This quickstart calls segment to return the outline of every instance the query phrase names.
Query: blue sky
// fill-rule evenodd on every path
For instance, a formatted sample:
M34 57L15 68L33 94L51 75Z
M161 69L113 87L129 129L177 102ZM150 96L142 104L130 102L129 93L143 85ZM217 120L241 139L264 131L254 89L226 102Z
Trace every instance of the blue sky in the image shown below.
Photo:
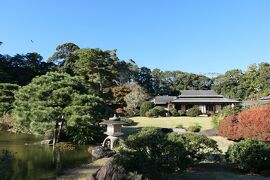
M46 59L53 53L57 45L67 42L73 42L81 47L108 49L118 49L118 54L121 59L134 59L139 66L146 66L152 68L159 68L163 70L180 70L188 72L202 73L215 72L222 73L229 69L238 68L245 70L249 63L270 62L270 1L256 0L168 0L114 0L78 0L74 1L62 0L48 0L44 1L30 0L2 0L0 4L0 18L0 41L5 42L0 48L0 53L9 54L33 52L38 52Z

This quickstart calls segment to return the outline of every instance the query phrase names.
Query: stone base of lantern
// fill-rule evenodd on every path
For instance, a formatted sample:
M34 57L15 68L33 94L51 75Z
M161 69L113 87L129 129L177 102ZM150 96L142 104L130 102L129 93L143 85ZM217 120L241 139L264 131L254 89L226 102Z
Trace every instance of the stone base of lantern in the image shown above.
M119 137L111 136L107 136L109 137L106 137L102 144L103 147L106 147L112 150L116 145L118 143L119 139Z

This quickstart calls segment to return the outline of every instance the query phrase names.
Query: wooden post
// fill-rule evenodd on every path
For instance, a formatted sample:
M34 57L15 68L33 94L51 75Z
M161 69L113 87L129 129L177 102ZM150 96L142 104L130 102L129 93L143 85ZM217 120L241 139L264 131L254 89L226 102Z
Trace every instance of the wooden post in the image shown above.
M54 133L53 138L53 151L54 151L56 139L56 129L54 129L54 132L53 135Z
M56 141L58 144L59 140L60 134L62 127L63 122L62 121L57 124L59 125L58 132Z

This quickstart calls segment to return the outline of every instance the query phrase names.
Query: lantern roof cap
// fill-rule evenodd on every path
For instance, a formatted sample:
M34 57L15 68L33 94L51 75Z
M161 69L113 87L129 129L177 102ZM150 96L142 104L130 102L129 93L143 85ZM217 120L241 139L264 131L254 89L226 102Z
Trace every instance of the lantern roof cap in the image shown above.
M108 119L110 120L102 120L104 121L98 124L102 125L127 125L128 123L121 121L120 122L120 118L115 115L114 116L114 117Z

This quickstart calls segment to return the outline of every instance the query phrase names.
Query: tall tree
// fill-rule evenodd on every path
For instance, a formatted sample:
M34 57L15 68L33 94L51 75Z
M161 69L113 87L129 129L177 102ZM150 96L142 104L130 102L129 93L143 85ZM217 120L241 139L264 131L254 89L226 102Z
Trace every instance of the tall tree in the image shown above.
M78 75L80 75L84 77L88 83L97 88L97 91L101 94L105 92L106 88L109 88L115 85L117 76L118 75L117 64L119 60L116 54L116 50L111 50L103 51L100 49L79 49L74 52L74 53L78 58L78 59L75 63L75 67L74 72Z
M42 57L40 54L36 53L28 53L25 55L16 54L15 56L1 55L0 56L0 83L15 83L21 85L25 85L27 84L36 76L42 75L49 71L53 70L52 69L53 64L44 62Z
M116 65L116 67L118 71L118 76L116 80L116 81L118 85L122 85L126 83L134 82L138 74L138 68L136 64L133 60L129 60L128 62L124 61L118 61Z
M156 95L169 95L171 94L171 90L170 90L168 81L165 78L164 72L163 72L159 69L153 69L152 73L153 83L153 94Z
M0 84L0 118L6 112L11 111L9 110L13 109L14 95L14 93L18 90L19 86L15 84L1 83Z
M214 79L214 83L212 86L212 87L216 92L224 95L227 97L235 99L239 99L239 100L244 98L244 95L241 86L241 84L243 76L244 75L242 71L238 69L234 69L234 70L227 71L224 75L221 75L215 78Z
M117 105L121 107L127 106L126 105L126 103L124 99L126 95L130 93L132 91L131 86L132 85L126 84L123 85L114 87L113 86L112 91L114 99L113 104Z
M131 87L131 92L124 97L124 99L126 103L127 106L124 108L125 110L130 116L139 115L139 108L142 102L146 101L149 97L149 96L141 86L137 84L133 84Z
M74 64L76 60L76 56L72 53L74 52L79 49L80 49L80 47L73 43L65 43L56 47L56 51L48 60L48 62L52 62L56 64L57 65L60 72L65 72L69 74L74 75L74 71L73 73L74 68Z
M16 129L20 132L29 133L39 135L45 135L52 138L53 131L58 129L60 132L62 126L66 131L67 135L74 141L80 143L86 143L95 141L98 136L102 134L98 123L103 119L107 117L104 104L101 98L92 95L88 95L80 77L72 77L68 74L52 73L47 73L47 74L33 79L31 83L21 88L15 96L15 111L17 116L15 124ZM59 130L59 123L61 125Z
M139 67L139 72L137 78L137 80L138 84L145 88L146 91L150 94L154 93L153 92L153 81L151 73L151 69L150 69L146 67L141 67L140 69Z

